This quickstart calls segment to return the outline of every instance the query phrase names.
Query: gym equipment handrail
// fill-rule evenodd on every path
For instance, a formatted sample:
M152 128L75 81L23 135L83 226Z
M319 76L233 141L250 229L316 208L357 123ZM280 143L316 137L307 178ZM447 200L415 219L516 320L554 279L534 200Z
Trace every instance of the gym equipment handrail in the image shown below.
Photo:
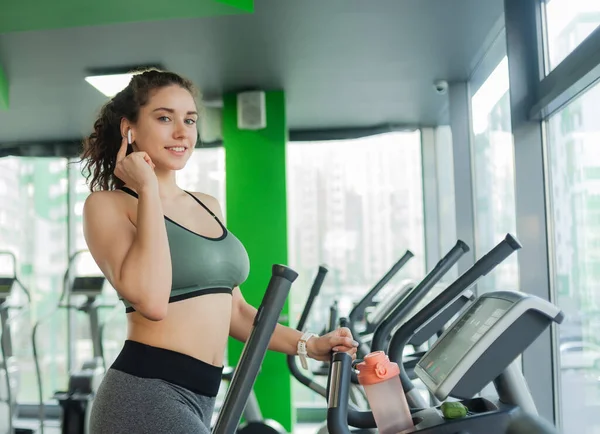
M242 414L267 351L269 342L277 324L292 284L299 275L293 270L283 265L272 265L272 275L261 304L258 309L250 336L245 345L239 362L237 366L223 404L212 432L216 434L230 434L234 433L240 421Z
M479 260L444 291L411 318L402 332L402 325L394 335L401 333L394 343L390 343L389 359L397 362L403 360L399 348L399 344L405 345L406 332L416 324L433 316L438 312L444 309L458 296L470 287L481 277L487 274L514 252L522 247L512 235L508 234L503 240ZM374 428L372 413L368 411L360 412L348 407L347 412L348 425L360 428ZM410 411L417 411L424 405L419 393L414 391L414 386L406 374L403 364L398 362L400 369L400 375L406 396L415 402ZM339 387L344 387L343 383L339 383Z
M426 295L437 283L456 263L462 256L470 250L468 245L461 240L458 240L455 245L436 265L427 275L403 300L397 307L383 322L379 324L374 333L371 345L371 351L387 350L386 346L393 330L411 311Z
M313 304L319 293L328 270L325 266L321 265L311 287L306 303L296 328L300 331L304 331L304 328ZM286 358L289 369L293 376L301 383L320 395L326 398L327 394L326 389L321 385L315 382L310 378L301 372L296 362L296 356L292 355L288 355Z
M353 307L348 316L349 322L349 327L354 334L354 324L364 318L366 310L370 305L375 297L387 284L404 266L415 255L408 249L404 254L362 299Z
M486 275L513 253L521 248L520 244L511 234L507 234L504 239L485 255L435 298L407 321L395 332L390 343L389 350L390 361L401 361L404 348L416 331L443 310L466 290L474 284L482 277ZM415 387L403 366L399 364L401 372L400 376L405 393L409 393Z

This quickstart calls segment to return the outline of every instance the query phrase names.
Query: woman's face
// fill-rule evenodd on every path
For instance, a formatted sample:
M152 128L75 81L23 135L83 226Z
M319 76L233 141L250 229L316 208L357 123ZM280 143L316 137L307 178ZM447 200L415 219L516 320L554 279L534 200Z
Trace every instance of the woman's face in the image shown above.
M197 139L197 127L198 115L195 102L191 94L185 89L176 85L153 90L147 104L140 109L138 121L133 128L133 138L136 151L145 151L151 158L157 169L168 170L180 170L185 166L195 147Z

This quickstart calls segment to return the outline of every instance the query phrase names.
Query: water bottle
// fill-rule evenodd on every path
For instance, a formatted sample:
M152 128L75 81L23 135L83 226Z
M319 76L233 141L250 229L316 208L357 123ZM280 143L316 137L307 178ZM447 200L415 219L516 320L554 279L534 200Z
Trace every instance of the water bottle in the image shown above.
M400 371L398 365L390 361L388 356L382 351L376 351L365 356L363 362L357 364L359 382L363 387L377 426L379 434L396 434L413 431L414 425L399 376Z

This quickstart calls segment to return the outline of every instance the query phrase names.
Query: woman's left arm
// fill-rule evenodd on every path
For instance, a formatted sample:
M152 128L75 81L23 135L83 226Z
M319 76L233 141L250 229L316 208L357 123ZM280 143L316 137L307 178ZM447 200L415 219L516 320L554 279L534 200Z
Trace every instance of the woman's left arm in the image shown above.
M329 361L332 351L349 353L355 359L358 343L353 338L351 332L348 328L340 328L323 336L311 338L306 343L307 356L316 360ZM242 342L246 342L249 338L257 311L254 307L246 302L239 288L235 287L233 291L232 310L230 324L230 336ZM298 345L303 333L292 328L277 324L269 344L270 350L290 355L297 355ZM223 222L223 216L220 205L216 198L205 194L193 193L203 200L216 216Z
M309 339L306 345L307 355L311 358L323 361L329 361L331 352L346 352L355 358L358 343L353 340L350 330L346 328L340 328L323 336ZM250 335L257 309L246 302L239 288L235 287L233 293L232 309L230 327L230 336L242 342L246 342ZM291 355L297 355L298 343L304 333L292 328L277 324L269 344L269 350Z

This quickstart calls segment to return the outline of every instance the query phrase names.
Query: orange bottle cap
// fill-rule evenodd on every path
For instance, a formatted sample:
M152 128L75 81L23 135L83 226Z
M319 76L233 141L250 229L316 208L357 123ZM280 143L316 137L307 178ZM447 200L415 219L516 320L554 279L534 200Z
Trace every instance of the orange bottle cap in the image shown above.
M356 365L356 369L358 370L358 380L361 385L372 385L386 381L400 374L400 370L397 363L391 362L386 354L382 351L377 351L364 356L364 361Z

